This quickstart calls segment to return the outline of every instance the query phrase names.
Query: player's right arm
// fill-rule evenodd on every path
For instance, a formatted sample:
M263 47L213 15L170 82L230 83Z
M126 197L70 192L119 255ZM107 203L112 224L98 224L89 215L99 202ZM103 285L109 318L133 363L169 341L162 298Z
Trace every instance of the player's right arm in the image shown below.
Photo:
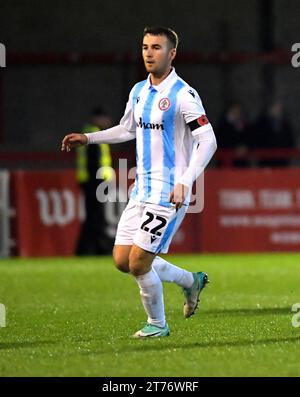
M127 130L121 125L117 125L117 126L104 130L93 132L95 133L85 133L87 134L75 133L69 134L65 136L62 142L61 150L64 151L64 150L69 151L74 148L80 146L90 144L99 144L104 143L111 144L120 143L134 139L135 139L135 134Z
M86 145L88 142L88 140L85 134L77 133L72 133L65 136L62 141L61 150L64 151L69 151L74 148L82 145Z

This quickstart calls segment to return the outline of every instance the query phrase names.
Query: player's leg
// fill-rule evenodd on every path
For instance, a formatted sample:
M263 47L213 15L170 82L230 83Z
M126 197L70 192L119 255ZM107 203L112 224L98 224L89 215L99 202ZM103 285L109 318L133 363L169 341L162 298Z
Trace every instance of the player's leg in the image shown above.
M140 224L142 210L141 212L140 207L134 200L129 200L127 205L122 214L118 224L116 236L113 251L113 256L116 267L122 272L129 273L129 257L133 242L133 238L137 231Z
M113 249L113 256L115 264L115 265L118 269L119 270L125 273L129 273L130 272L129 265L129 259L130 251L132 247L132 245L115 245Z
M187 318L194 314L198 306L200 293L208 282L208 277L206 273L202 272L194 272L194 273L187 271L168 262L164 259L158 256L156 256L151 266L155 269L162 282L173 282L182 287L185 298L183 309L184 316ZM176 214L176 218L173 221L173 228L169 228L169 231L166 231L166 238L162 240L163 243L158 247L157 252L167 253L168 249L173 237L181 224L188 208L183 206Z
M162 282L170 282L174 283L183 288L190 288L194 281L193 273L184 269L174 265L157 255L153 261L152 266L155 270L160 278Z
M164 282L173 282L181 287L186 288L190 288L194 281L193 275L192 273L174 265L162 258L157 255L153 261L152 266L156 271L160 278ZM173 229L169 233L166 240L165 238L157 249L157 251L167 253L168 249L173 237L180 226L183 220L187 210L186 206L181 208L176 214L175 209L170 209L174 212ZM166 229L166 235L168 232Z
M155 255L133 244L133 238L141 225L144 206L130 200L123 213L119 222L113 253L114 260L117 268L122 271L127 273L129 272L135 277L140 289L141 299L148 317L148 322L146 326L135 334L136 337L165 336L169 333L168 328L165 323L162 288L162 284L155 271L152 271L151 264Z
M135 278L140 289L141 300L148 317L146 326L135 334L134 337L164 336L170 333L165 321L162 283L156 273L151 267L151 264L155 255L144 250L136 246L116 245L113 252L115 263L118 269L124 272L130 272Z
M129 272L135 277L140 289L141 299L148 317L149 324L137 333L137 337L152 336L166 336L169 332L165 323L164 308L163 301L162 284L155 271L152 271L151 264L155 255L133 244L133 239L143 222L142 217L145 206L130 200L125 209L119 221L115 244L113 251L113 257L117 268L123 272L127 273Z
M163 287L160 279L151 265L155 256L156 255L143 249L134 244L130 252L129 263L130 272L135 278L139 287L140 291L141 300L148 317L146 326L137 332L134 336L137 337L149 337L166 336L170 333L165 319L163 295Z
M124 272L130 272L135 278L140 289L141 300L148 317L146 326L134 335L136 337L162 336L169 333L165 320L162 284L155 271L151 268L151 264L155 255L140 248L135 245L131 246L127 245L115 245L113 253L115 263L118 269Z
M148 315L148 323L162 329L160 336L164 336L170 333L165 320L162 283L152 263L157 263L156 254L161 251L172 236L173 232L176 228L176 224L178 220L178 214L173 207L166 207L150 203L144 205L144 209L139 227L133 241L134 243L130 254L129 265L131 273L134 274L140 287L141 295L145 310ZM188 272L178 269L181 278L183 272L188 276ZM141 337L141 333L147 333L147 329L137 332ZM193 281L189 283L183 284L189 287L192 285Z
M194 272L194 273L187 271L168 262L162 258L158 256L156 256L153 262L152 266L156 271L160 278L164 282L173 282L182 287L185 298L183 309L184 316L187 318L194 314L198 306L200 293L208 282L208 277L206 273L202 272Z

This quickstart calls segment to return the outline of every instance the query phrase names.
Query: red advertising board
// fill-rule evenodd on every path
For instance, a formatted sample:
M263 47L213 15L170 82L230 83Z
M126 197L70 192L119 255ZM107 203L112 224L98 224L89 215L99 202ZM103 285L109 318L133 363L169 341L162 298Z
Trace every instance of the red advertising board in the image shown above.
M79 232L80 224L84 218L83 202L75 178L74 170L61 170L59 171L19 171L12 173L11 182L11 196L16 212L14 228L15 233L14 237L17 243L17 254L23 257L50 256L69 256L74 254ZM193 214L187 214L183 227L177 232L172 244L171 252L190 252L197 251L198 243L194 225L191 221ZM106 221L110 228L111 235L114 236L119 218L126 204L126 202L111 205L109 202L105 206ZM122 198L126 197L127 186L115 186L119 191L123 190Z
M12 183L11 190L16 211L15 222L16 237L18 250L18 254L23 257L38 256L60 256L73 255L80 225L80 193L76 183L74 171L65 170L67 171L17 171L12 174Z
M243 170L209 170L205 172L205 190L204 211L200 213L187 213L182 225L174 237L170 249L170 253L201 252L231 252L300 251L300 179L298 169L247 169ZM24 257L35 256L68 256L74 254L81 221L84 219L82 200L72 169L59 171L20 171L12 174L12 196L16 212L14 229L19 255ZM115 232L115 228L125 203L106 207L106 220L111 226L112 236ZM122 187L116 187L121 191Z
M243 252L272 251L300 251L300 182L299 169L262 169L228 170L210 170L205 173L205 202L201 225L201 245L202 251L211 252Z

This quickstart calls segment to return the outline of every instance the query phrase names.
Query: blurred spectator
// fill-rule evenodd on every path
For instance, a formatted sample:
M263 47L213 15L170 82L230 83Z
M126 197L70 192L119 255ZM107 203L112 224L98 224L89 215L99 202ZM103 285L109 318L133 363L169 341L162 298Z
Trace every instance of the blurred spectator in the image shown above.
M113 169L110 167L112 162L109 144L101 144L97 145L80 146L76 150L76 179L84 195L86 218L81 227L79 239L77 244L76 255L95 255L111 253L113 242L107 234L107 225L105 219L104 204L99 202L96 197L97 186L104 180L110 180L113 176ZM92 111L90 123L84 126L82 133L90 133L109 128L113 123L111 117L100 108L96 108ZM97 170L102 166L102 175L103 179L96 179Z
M233 149L237 157L241 156L242 158L246 153L250 144L250 135L249 126L247 121L241 104L237 101L232 101L227 107L224 112L221 116L219 122L217 126L217 137L218 147L221 149ZM245 159L241 158L241 159L236 158L233 165L237 167L242 167L249 166L249 161Z
M253 127L253 141L252 148L293 148L295 144L291 125L284 112L282 101L274 100L258 118ZM289 159L269 159L259 161L259 166L285 166L289 165Z

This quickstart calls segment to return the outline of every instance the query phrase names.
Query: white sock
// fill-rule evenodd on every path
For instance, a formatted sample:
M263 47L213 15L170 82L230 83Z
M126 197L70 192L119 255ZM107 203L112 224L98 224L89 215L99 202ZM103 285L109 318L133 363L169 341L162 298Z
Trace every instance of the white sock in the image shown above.
M146 312L148 316L148 323L160 327L164 327L165 325L164 300L163 302L163 288L162 283L160 279L155 270L151 268L149 272L143 275L137 276L135 277L140 289L140 294L143 305Z
M190 288L194 281L193 274L190 272L176 266L168 262L162 258L158 256L156 256L152 263L152 266L158 275L161 281L168 282L173 282L180 286L184 288Z

